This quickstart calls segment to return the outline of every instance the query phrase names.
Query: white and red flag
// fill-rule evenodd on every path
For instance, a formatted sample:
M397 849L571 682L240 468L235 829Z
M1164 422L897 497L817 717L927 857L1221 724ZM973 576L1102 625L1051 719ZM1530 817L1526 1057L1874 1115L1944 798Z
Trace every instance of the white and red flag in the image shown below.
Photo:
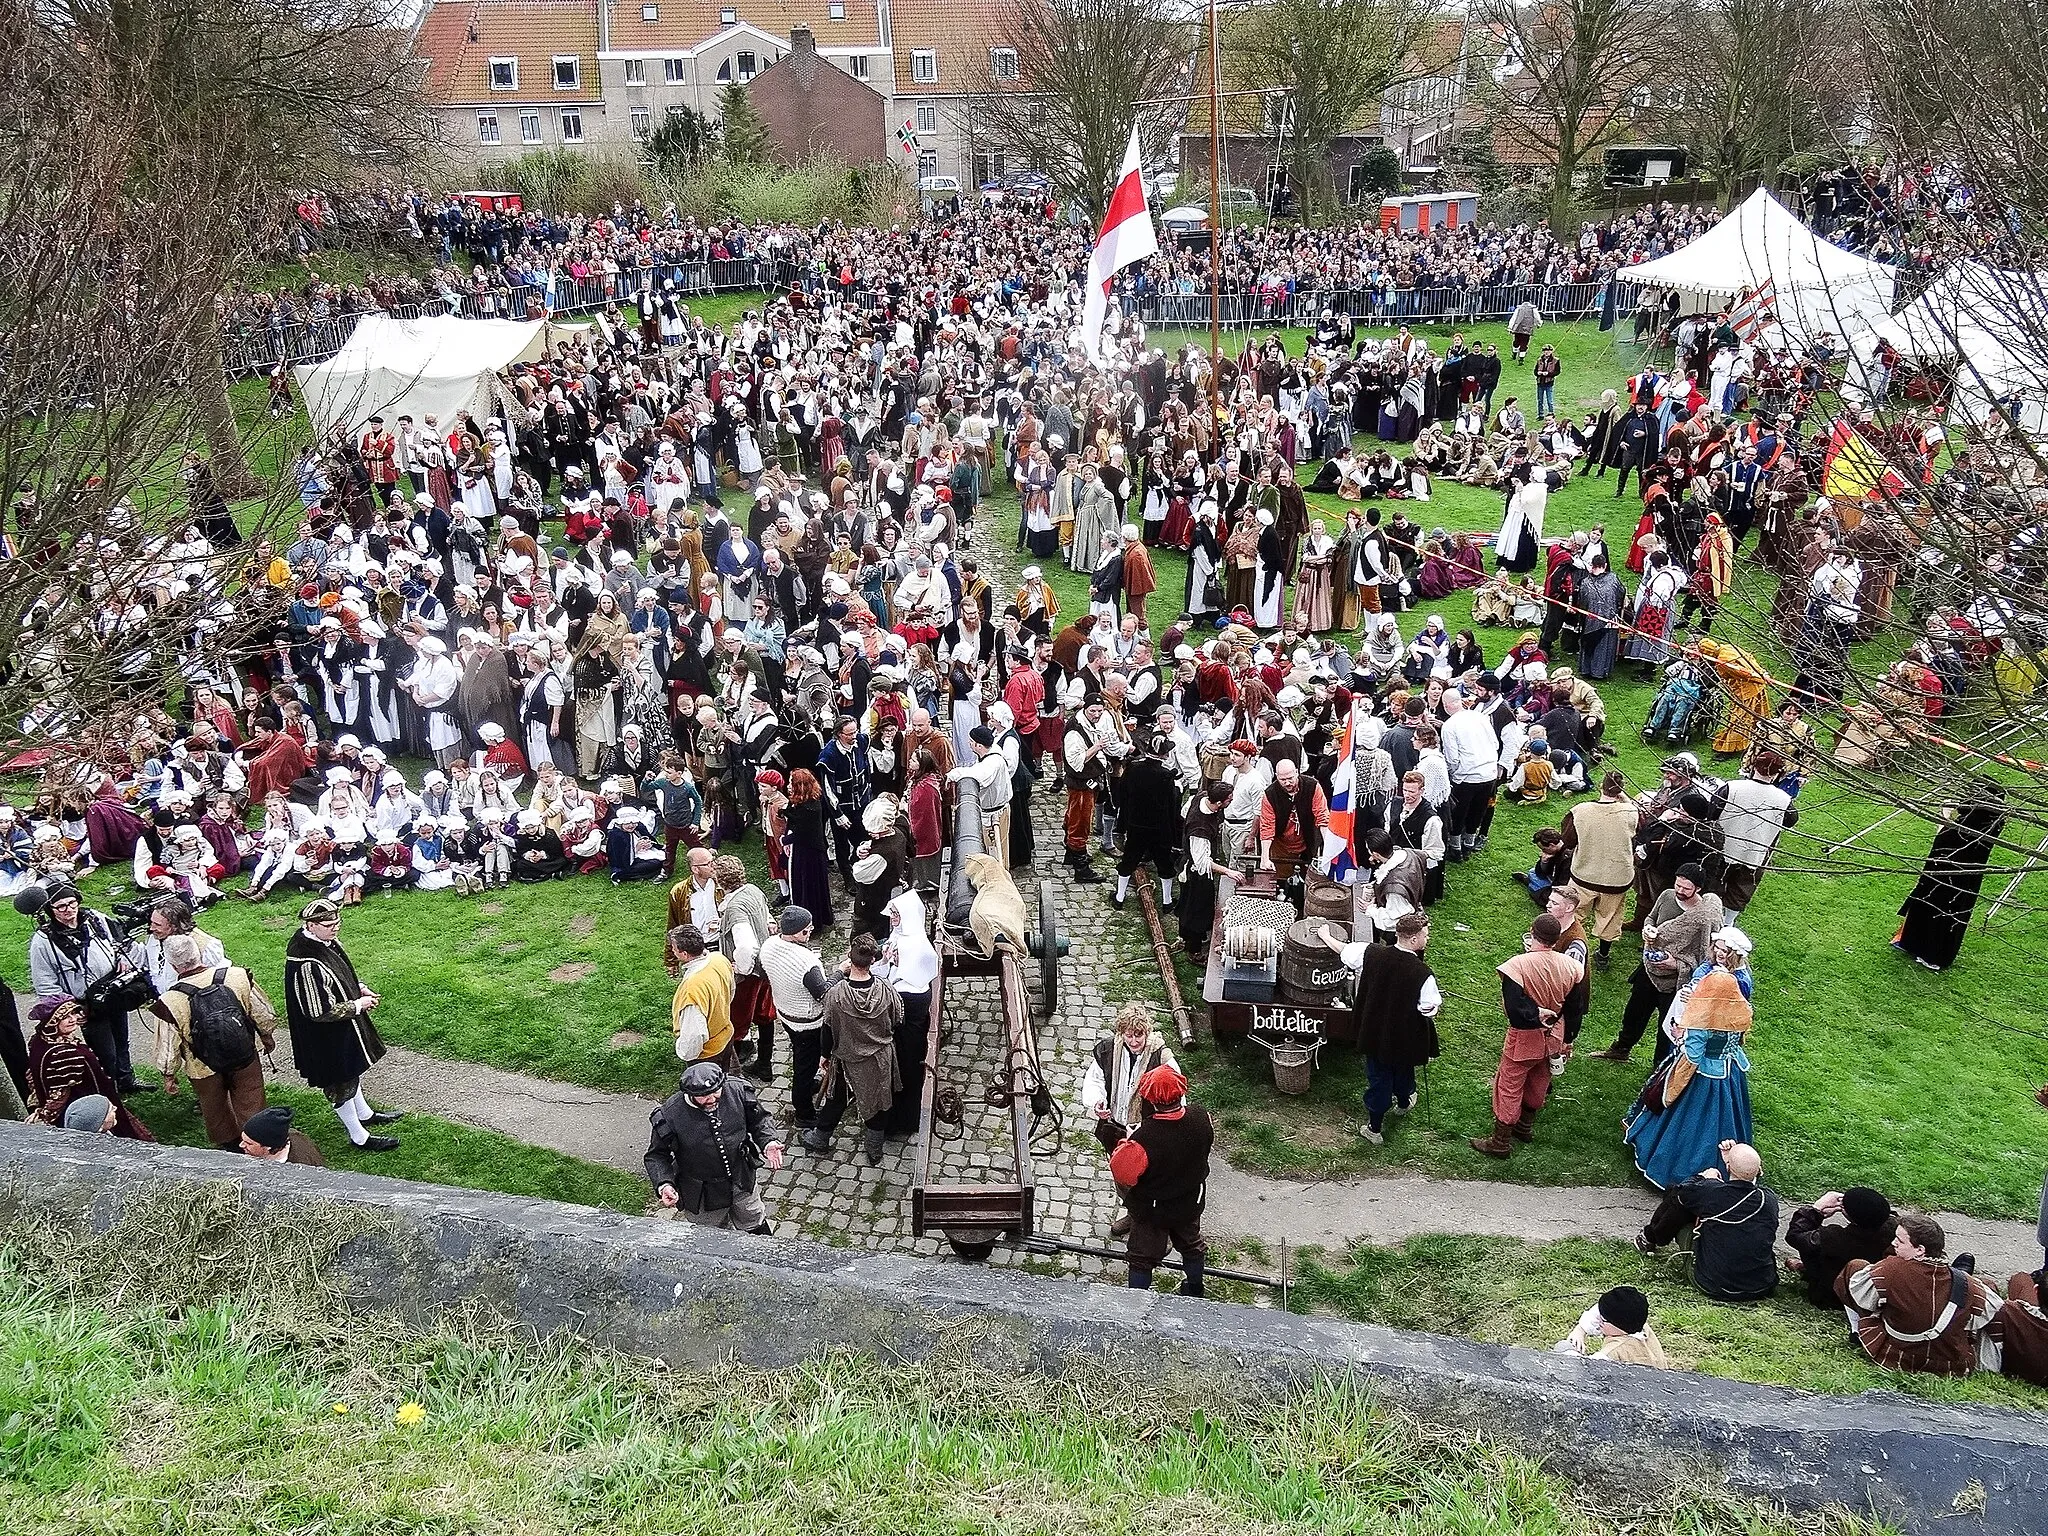
M1107 313L1110 284L1117 271L1155 255L1159 250L1142 180L1139 135L1134 124L1118 179L1110 197L1103 225L1089 257L1081 338L1088 358L1101 363L1101 339Z

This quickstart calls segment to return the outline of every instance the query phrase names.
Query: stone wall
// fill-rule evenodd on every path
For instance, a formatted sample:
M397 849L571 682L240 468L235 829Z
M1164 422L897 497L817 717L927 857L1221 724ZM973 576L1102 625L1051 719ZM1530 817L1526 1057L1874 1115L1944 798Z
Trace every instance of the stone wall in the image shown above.
M446 1309L476 1301L543 1333L565 1332L637 1354L707 1366L729 1358L772 1369L842 1349L912 1360L963 1349L992 1369L1053 1374L1078 1356L1141 1376L1168 1370L1212 1377L1236 1396L1274 1396L1329 1374L1362 1376L1390 1403L1435 1424L1475 1431L1542 1455L1578 1479L1655 1489L1689 1468L1719 1474L1734 1491L1804 1509L1832 1503L1873 1512L1915 1531L2038 1534L2048 1502L2048 1423L2021 1412L1927 1405L1886 1393L1836 1399L1270 1311L909 1258L847 1253L802 1242L760 1239L532 1200L321 1170L242 1163L211 1152L160 1148L0 1122L0 1226L41 1223L106 1232L123 1218L208 1186L239 1185L242 1221L256 1235L291 1228L321 1206L351 1214L363 1227L340 1251L337 1278L353 1309L427 1327Z

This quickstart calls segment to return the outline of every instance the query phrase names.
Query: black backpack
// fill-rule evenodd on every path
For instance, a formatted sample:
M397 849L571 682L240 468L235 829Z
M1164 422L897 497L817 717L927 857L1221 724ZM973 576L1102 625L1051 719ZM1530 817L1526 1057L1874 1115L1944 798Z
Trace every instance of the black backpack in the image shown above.
M256 1032L241 1002L225 984L226 969L215 969L209 982L201 987L182 981L173 989L188 997L189 1035L192 1054L215 1074L229 1074L244 1068L257 1058Z

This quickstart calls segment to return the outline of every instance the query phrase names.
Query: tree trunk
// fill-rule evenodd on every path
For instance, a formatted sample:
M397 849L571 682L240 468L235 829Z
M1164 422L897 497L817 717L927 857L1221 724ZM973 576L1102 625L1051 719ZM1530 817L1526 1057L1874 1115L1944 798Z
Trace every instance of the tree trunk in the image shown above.
M229 395L221 333L209 305L196 330L192 351L192 374L189 385L193 408L207 442L213 479L222 496L231 501L259 494L263 489L250 470L242 446Z
M1561 154L1553 173L1551 189L1551 226L1554 238L1564 240L1574 238L1578 232L1573 184L1577 158L1567 158Z

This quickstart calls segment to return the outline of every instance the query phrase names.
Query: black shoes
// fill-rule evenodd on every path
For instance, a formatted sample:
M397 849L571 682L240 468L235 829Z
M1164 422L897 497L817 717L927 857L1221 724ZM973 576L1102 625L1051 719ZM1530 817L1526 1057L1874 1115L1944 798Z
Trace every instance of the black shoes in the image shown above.
M395 1138L385 1136L368 1136L364 1142L358 1145L357 1150L365 1152L384 1152L395 1150L400 1144Z

